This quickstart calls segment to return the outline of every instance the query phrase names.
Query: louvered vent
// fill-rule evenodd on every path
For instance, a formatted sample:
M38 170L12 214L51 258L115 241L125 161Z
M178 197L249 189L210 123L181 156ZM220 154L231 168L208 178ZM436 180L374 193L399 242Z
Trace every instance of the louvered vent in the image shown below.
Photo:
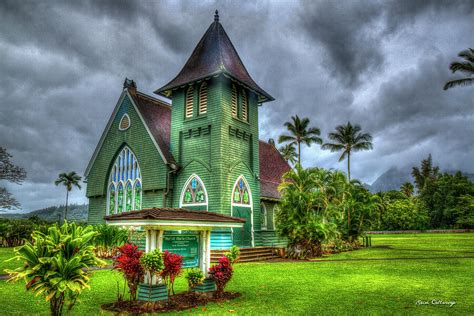
M125 130L129 128L130 126L130 119L128 115L126 114L124 114L121 119L119 126L120 131L121 130Z
M232 85L232 100L231 98L232 115L233 117L237 117L237 90L235 86L236 85Z
M191 118L193 115L193 90L194 92L193 86L192 86L188 88L186 96L186 100L185 115L186 118Z
M207 83L205 82L201 84L199 95L199 115L207 113Z
M248 107L247 96L244 89L243 91L242 89L242 100L241 98L242 104L242 113L241 111L242 116L242 120L247 121L248 121Z

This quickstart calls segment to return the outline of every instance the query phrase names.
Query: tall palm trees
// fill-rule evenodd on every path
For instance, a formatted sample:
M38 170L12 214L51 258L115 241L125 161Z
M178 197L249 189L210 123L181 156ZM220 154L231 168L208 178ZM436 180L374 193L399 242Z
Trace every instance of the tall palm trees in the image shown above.
M293 144L287 144L279 148L280 153L285 160L293 165L295 165L297 160L297 154L295 148Z
M454 73L458 71L462 72L469 76L469 77L449 81L445 84L443 89L446 90L456 86L465 86L470 85L474 83L474 49L470 48L461 52L457 55L467 61L461 62L454 62L450 64L449 69Z
M308 127L310 122L309 118L300 119L298 115L291 116L292 122L285 122L284 124L287 128L291 135L281 135L279 138L279 143L288 142L292 145L296 145L298 149L298 164L301 164L301 143L311 146L312 143L322 144L322 140L319 136L321 131L315 127Z
M67 216L68 202L68 195L74 186L80 189L81 189L80 182L82 178L76 172L72 171L73 172L65 173L61 173L55 181L55 185L58 185L63 184L66 188L67 189L66 194L66 203L64 215L64 219L65 221Z
M332 143L324 143L321 148L330 150L332 152L339 151L343 151L338 161L343 161L347 156L347 163L348 177L350 181L350 157L352 152L364 150L368 150L373 148L372 143L372 136L367 133L362 133L360 125L353 125L349 122L345 125L340 125L336 127L336 132L332 132L328 134L328 139L335 141Z

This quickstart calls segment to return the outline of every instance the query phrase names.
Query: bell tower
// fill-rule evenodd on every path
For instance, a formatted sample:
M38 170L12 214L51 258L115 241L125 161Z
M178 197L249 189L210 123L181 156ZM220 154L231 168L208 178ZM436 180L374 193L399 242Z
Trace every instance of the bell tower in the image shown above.
M203 210L229 215L247 217L246 227L242 233L242 245L252 246L253 242L254 223L259 223L255 216L259 216L260 200L258 122L258 106L274 99L255 83L249 74L219 20L219 15L217 9L213 21L176 77L164 86L154 92L172 99L172 105L170 143L172 155L180 167L180 171L174 176L173 183L172 206ZM246 194L250 196L247 213L233 214L233 197L238 179L243 179L248 190ZM202 182L204 198L200 195L199 204L194 198L198 194L185 187L193 177ZM228 231L226 237L213 233L212 248L218 248L219 242L226 243L232 237Z

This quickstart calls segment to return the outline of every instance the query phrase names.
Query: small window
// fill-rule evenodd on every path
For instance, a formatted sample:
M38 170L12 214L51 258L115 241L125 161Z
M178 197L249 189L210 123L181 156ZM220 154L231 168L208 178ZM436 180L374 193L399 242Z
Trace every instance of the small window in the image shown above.
M247 96L245 90L242 90L241 93L241 116L242 120L247 121L248 121L248 103Z
M246 205L250 205L250 195L246 181L244 181L243 177L240 177L234 187L233 192L233 203L236 204Z
M193 117L193 105L194 93L193 95L194 90L193 86L190 86L187 91L186 95L185 110L185 116L186 118L190 118Z
M237 90L235 86L235 85L232 84L232 93L231 98L232 116L236 118L237 118L238 114L237 109L238 105L237 96Z
M207 83L205 82L203 82L200 88L199 95L199 115L207 113Z
M128 129L130 126L130 116L129 118L128 114L124 114L121 119L119 126L119 130L123 130L121 131Z
M261 203L261 230L267 230L267 226L268 220L267 211L264 203Z

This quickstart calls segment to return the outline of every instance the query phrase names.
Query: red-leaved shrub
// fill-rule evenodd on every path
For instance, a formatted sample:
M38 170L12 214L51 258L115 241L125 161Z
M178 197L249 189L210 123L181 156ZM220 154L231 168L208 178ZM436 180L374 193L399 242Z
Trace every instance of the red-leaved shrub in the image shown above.
M171 253L168 250L163 253L164 264L164 268L160 274L163 279L163 281L167 284L168 288L168 294L172 293L175 294L174 289L174 282L177 276L179 276L182 270L182 265L183 257L177 254Z
M209 275L211 279L215 281L217 287L216 294L217 297L222 297L224 292L224 288L231 278L233 273L233 269L229 259L225 255L219 259L219 263L217 265L213 265L209 270Z
M142 280L144 275L144 271L140 263L140 258L144 251L139 251L137 246L133 244L126 244L118 248L120 254L115 258L114 263L114 268L122 272L129 288L130 296L130 300L136 300L138 284Z

